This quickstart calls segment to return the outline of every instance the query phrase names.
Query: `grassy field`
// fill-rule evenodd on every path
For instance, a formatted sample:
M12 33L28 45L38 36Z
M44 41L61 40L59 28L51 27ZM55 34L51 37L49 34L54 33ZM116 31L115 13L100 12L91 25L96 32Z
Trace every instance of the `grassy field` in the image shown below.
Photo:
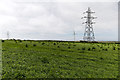
M13 40L5 40L3 41L2 42L2 64L3 68L2 73L2 78L116 78L118 75L118 50L120 49L118 46L118 44L112 43L85 43L75 42L77 43L69 42L62 42L50 41L52 42L44 41L25 41L17 40L19 41Z

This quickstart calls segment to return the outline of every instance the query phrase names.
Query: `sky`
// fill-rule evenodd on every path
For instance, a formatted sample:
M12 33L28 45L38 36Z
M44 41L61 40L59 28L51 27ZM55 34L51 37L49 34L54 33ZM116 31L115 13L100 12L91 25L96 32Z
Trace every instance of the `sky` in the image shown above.
M70 41L74 40L73 31L74 33L75 30L76 34L75 40L78 41L83 39L84 29L85 31L85 25L81 24L86 20L84 20L80 18L84 16L83 11L84 13L87 9L88 7L92 8L90 9L96 13L92 15L97 17L96 21L95 19L94 21L97 23L93 25L93 27L95 35L95 40L98 41L117 41L118 39L118 0L83 0L85 1L81 0L0 0L0 38L2 39L6 39L7 37L7 32L9 32L9 36L12 40L13 38L18 39L24 39L43 40L70 40Z

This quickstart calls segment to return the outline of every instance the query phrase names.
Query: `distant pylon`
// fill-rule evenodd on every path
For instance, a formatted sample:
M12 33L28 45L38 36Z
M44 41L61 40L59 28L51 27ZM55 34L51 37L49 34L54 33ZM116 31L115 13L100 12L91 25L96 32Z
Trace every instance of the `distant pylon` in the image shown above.
M9 39L9 31L7 31L7 39Z
M96 12L92 12L89 6L88 9L86 12L82 13L87 15L81 18L83 19L84 17L86 20L86 22L81 23L84 24L85 24L85 30L83 40L86 41L94 41L95 38L93 28L93 24L95 24L95 22L92 22L92 20L97 18L98 17L93 17L91 14Z
M74 36L74 42L75 40L75 34L76 36L75 30L73 34Z

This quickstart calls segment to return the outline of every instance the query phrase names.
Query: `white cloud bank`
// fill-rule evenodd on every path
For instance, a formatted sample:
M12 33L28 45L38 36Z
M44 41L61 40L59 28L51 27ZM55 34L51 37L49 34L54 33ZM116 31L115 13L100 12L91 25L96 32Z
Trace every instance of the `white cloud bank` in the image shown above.
M96 40L118 40L118 16L118 11L117 2L107 2L80 2L76 0L75 2L71 2L72 0L68 2L67 0L65 1L67 2L62 2L58 0L51 0L53 1L46 0L49 2L39 2L43 0L19 0L18 1L12 0L1 0L0 3L0 28L1 26L0 33L0 38L5 39L3 38L7 38L7 31L11 32L10 33L10 38L29 39L50 39L55 40L53 39L62 40L73 40L73 32L75 29L76 33L76 40L78 40L82 39L84 31L84 25L82 25L83 20L81 20L81 18L83 15L82 13L87 10L88 7L92 7L90 8L97 13L93 14L98 17L95 21L96 21L96 24L94 25L94 29Z

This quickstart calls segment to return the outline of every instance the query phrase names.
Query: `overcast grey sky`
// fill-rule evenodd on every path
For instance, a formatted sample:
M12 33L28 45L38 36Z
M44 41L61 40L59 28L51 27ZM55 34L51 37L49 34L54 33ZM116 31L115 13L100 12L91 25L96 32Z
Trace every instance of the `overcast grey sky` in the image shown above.
M80 0L69 0L71 1L66 0L62 1L58 0L47 0L46 2L42 0L0 0L0 28L1 26L0 33L0 38L4 39L7 38L7 32L8 30L10 34L10 38L28 39L53 40L72 40L74 39L73 35L73 31L76 31L76 40L82 40L85 27L82 23L84 20L80 19L83 15L84 17L83 12L87 10L88 7L91 7L92 11L93 11L97 12L92 16L96 16L99 17L95 20L94 20L96 23L93 28L94 28L95 36L96 40L109 40L111 41L116 40L117 42L118 38L118 5L117 0L115 0L117 2L112 2L113 0L106 0L99 2L101 1L90 0L94 2L92 2L85 0L85 2L83 2Z

